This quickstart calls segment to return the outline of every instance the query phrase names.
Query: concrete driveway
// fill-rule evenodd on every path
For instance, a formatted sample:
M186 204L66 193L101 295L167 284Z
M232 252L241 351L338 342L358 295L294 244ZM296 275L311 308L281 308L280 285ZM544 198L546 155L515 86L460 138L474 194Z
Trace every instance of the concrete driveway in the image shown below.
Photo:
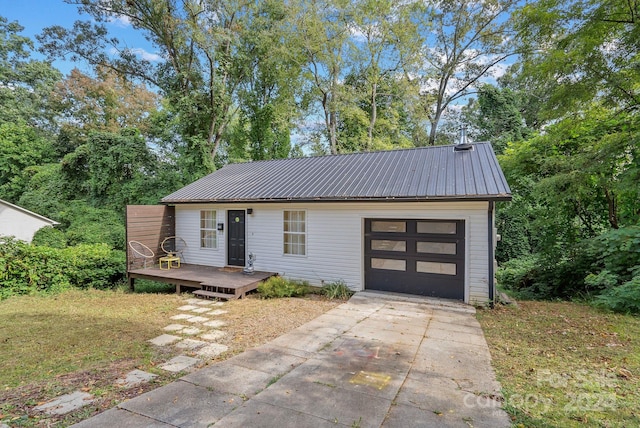
M490 355L481 329L470 306L439 300L360 291L348 301L295 330L264 345L217 364L194 372L172 383L120 404L116 407L81 423L76 427L207 427L211 425L225 427L390 427L510 427L510 419L500 406L498 385L490 364Z

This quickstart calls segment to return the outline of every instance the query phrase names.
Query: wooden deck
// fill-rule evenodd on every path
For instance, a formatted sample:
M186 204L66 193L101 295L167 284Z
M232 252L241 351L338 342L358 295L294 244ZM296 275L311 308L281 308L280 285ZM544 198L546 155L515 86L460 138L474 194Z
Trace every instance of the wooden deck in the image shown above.
M128 271L129 285L133 290L135 278L139 278L168 283L176 285L176 292L180 293L183 287L196 289L193 293L204 297L210 297L226 299L237 299L245 296L248 291L255 290L262 281L277 274L272 272L256 271L250 275L242 273L242 268L226 267L224 268L190 264L182 264L180 268L174 268L162 271L158 266L132 269Z

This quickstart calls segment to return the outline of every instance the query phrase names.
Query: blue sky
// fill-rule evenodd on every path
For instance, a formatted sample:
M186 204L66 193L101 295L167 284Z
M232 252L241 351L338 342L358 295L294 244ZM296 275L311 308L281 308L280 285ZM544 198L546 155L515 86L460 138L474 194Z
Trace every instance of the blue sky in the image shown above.
M77 6L68 4L61 0L0 0L0 15L11 21L17 21L25 28L22 34L31 38L37 44L35 36L41 32L44 27L59 25L70 29L76 20L89 20L88 15L80 15ZM120 19L106 25L112 35L123 39L128 47L141 49L141 54L153 53L153 48L139 33L132 29L130 25ZM91 71L85 64L76 64L65 61L55 61L53 65L66 75L74 66L86 72ZM41 57L36 53L35 57Z

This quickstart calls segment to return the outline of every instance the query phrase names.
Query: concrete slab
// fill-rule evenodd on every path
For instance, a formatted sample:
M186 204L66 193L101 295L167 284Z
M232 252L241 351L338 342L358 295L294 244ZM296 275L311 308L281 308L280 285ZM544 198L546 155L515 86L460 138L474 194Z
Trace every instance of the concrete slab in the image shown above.
M158 375L139 370L136 369L126 374L124 378L116 379L115 383L120 386L126 388L132 387L137 385L151 381L154 378L158 376Z
M75 392L61 396L51 401L35 407L34 410L46 413L52 415L63 415L71 412L90 404L94 401L92 395L88 393L79 391L75 391Z
M223 331L219 330L212 330L200 335L199 337L204 340L210 341L214 341L218 340L226 335L227 334Z
M223 427L234 428L258 427L262 428L334 428L339 425L335 422L326 420L319 417L269 404L260 402L256 400L250 400L220 420L217 424ZM259 420L259 424L255 423Z
M201 362L199 359L181 355L173 358L165 363L159 366L162 369L171 372L179 372L189 368Z
M338 387L308 381L294 377L285 376L277 382L258 395L254 399L261 402L307 414L349 426L370 427L380 427L388 410L391 405L392 401L367 394L346 390Z
M181 337L176 336L167 334L163 334L153 339L151 339L148 341L157 346L166 346L181 340Z
M202 306L191 309L191 312L198 313L204 313L210 311L210 308L208 307L200 307Z
M223 344L211 343L200 348L196 351L196 355L203 358L214 358L228 350L228 346Z
M242 396L251 397L265 389L274 378L273 374L239 366L231 363L230 361L225 361L215 365L204 368L181 378L182 381L186 382L215 391L223 392Z
M213 320L211 321L203 322L203 325L208 327L217 328L224 327L226 324L226 322L221 320Z
M283 347L297 349L309 352L317 352L329 344L340 335L339 331L331 327L327 327L325 328L317 329L312 332L300 332L296 331L292 332L273 340L270 344Z
M171 324L163 328L164 331L175 332L182 330L187 327L187 326L180 324Z
M169 428L175 426L167 424L154 419L125 410L116 407L106 411L98 415L74 425L71 426L74 428L111 428L115 427L122 428Z
M174 426L185 427L207 427L213 424L237 407L242 404L242 399L234 395L214 391L179 380L172 383L122 403L118 407Z
M205 346L208 345L208 342L196 340L194 339L184 339L176 344L175 346L180 349L191 350L196 350Z
M252 349L232 358L228 361L232 364L247 368L264 372L274 376L281 375L287 373L307 360L307 359L289 353L284 349L267 345Z

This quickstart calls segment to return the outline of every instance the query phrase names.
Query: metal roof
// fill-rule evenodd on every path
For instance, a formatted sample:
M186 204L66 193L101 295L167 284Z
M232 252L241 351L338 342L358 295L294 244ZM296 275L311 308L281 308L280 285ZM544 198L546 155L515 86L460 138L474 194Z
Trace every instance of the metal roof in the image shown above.
M468 150L455 151L452 145L387 151L286 159L230 164L163 198L162 203L172 204L176 203L288 201L417 200L511 200L511 192L490 143L476 143Z

